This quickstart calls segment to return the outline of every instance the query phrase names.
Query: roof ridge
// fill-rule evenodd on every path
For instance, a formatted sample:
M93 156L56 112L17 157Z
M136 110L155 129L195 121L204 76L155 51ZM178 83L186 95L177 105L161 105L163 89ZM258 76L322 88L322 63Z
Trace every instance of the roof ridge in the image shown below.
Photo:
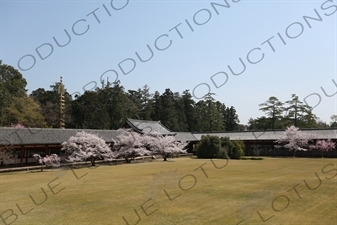
M159 124L163 127L169 131L173 133L177 133L169 129L163 124L162 124L160 120L159 119Z
M160 123L160 120L156 121L152 120L145 120L133 119L127 118L127 120L131 121L131 120L135 121L144 122L150 122L155 123L153 122L157 123Z
M126 123L130 126L137 131L142 133L147 131L143 130L149 127L150 131L151 132L157 132L163 134L171 135L175 135L176 133L166 127L161 121L143 120L133 119L127 118Z

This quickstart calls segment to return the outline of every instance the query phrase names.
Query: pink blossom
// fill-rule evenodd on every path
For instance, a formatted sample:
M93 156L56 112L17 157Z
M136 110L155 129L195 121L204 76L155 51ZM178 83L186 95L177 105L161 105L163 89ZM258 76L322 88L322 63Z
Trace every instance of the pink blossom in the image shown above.
M166 136L159 134L148 134L150 135L145 135L142 140L144 145L148 147L151 151L153 155L161 155L164 159L164 161L166 161L168 156L169 157L175 154L182 153L186 153L186 151L182 149L189 143L187 142L177 142L173 136Z
M275 146L279 148L282 147L289 149L289 151L293 151L295 157L296 150L297 151L307 151L308 143L311 139L312 138L304 134L300 131L298 127L292 126L290 127L288 127L285 132L285 137L279 139L275 142L279 144Z
M68 154L67 162L73 162L84 161L90 159L93 166L95 165L95 158L102 158L108 161L115 158L115 153L111 151L110 147L106 143L103 139L99 137L95 134L89 133L83 131L78 133L74 136L70 137L68 141L62 143L63 147L60 149Z
M42 157L38 154L34 154L33 157L37 159L39 164L41 164L41 171L43 170L42 167L44 165L46 165L48 167L60 167L60 157L56 154L47 155L44 157Z
M314 148L321 151L322 152L322 156L323 158L323 153L324 151L328 152L334 149L335 149L336 145L336 144L329 139L327 140L319 140L317 141L315 146L312 147Z
M135 157L140 156L149 155L152 153L144 147L142 141L143 137L140 133L135 132L131 129L118 129L119 133L120 133L117 137L116 143L115 143L114 147L117 151L117 156L119 157L123 157L127 163L130 163Z
M17 124L13 124L12 127L15 128L25 128L22 124L18 123Z

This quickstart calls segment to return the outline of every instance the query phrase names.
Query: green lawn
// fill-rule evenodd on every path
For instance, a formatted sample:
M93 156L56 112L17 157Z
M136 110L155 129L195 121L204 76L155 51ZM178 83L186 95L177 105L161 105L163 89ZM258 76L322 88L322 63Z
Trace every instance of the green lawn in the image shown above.
M46 170L42 172L17 172L0 174L0 217L0 224L58 224L122 224L136 224L139 219L139 225L190 224L196 225L211 224L232 225L241 224L318 225L337 225L337 159L267 158L263 160L213 160L182 158L176 158L166 162L160 161L109 166L103 165L94 169L84 168L71 170L67 169Z

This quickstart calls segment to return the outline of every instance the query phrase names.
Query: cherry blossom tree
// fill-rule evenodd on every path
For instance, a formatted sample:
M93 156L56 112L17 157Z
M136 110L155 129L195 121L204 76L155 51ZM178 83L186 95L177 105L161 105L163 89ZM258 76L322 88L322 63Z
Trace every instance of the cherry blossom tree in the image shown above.
M16 160L16 158L14 156L14 151L11 149L7 147L3 147L5 148L0 148L0 164L6 164L4 165L10 164L14 164Z
M313 147L316 149L320 151L321 151L322 155L322 159L323 157L323 155L324 151L328 152L334 149L335 149L336 145L336 144L329 139L327 140L319 140L317 141L315 146Z
M0 165L16 164L14 163L16 163L15 150L14 150L10 139L8 139L0 141Z
M48 167L60 167L60 157L56 154L47 155L44 157L42 157L38 154L34 154L33 156L38 162L41 166L41 171L43 171L43 165L46 165Z
M278 145L274 146L278 148L279 148L283 147L293 152L293 157L295 157L296 152L299 151L305 151L309 150L307 149L309 141L311 141L311 137L308 136L304 134L300 131L298 127L292 126L287 128L285 131L285 137L283 137L275 141Z
M182 149L189 143L187 142L177 142L173 136L166 136L159 134L150 134L144 136L142 141L145 146L150 149L153 155L160 155L163 157L164 161L167 161L167 158L170 157L175 154L180 153L187 153L185 152L187 151Z
M117 157L121 157L124 158L126 163L129 163L137 157L140 156L149 155L152 153L144 147L142 141L143 137L140 133L135 132L131 129L118 129L119 133L120 133L117 137L114 147L117 151Z
M92 166L95 166L95 159L103 159L107 161L111 160L117 156L110 148L103 139L99 137L95 134L89 133L83 131L78 133L74 136L70 137L68 141L62 143L63 146L61 150L68 154L67 161L72 162L84 161L90 159Z
M17 128L22 129L20 128L25 128L22 124L18 123L17 124L13 124L12 126L13 128Z

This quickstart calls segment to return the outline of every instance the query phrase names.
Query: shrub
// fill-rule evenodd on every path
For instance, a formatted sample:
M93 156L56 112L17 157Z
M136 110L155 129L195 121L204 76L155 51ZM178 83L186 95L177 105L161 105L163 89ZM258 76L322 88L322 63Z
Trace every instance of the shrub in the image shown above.
M217 158L222 159L228 159L229 158L227 152L225 148L221 147L218 152L217 154Z
M226 137L221 137L221 148L223 148L226 152L227 157L231 158L230 157L231 153L233 150L233 146L234 148L232 141L231 142L230 138Z
M227 158L235 159L239 159L244 155L244 151L245 147L244 142L240 140L232 141L227 137L222 137L206 135L207 136L202 136L201 140L197 146L197 157L200 158L214 158L229 159Z
M244 160L251 160L253 158L248 157L250 158L246 157L242 157L239 159Z
M263 158L259 157L252 157L249 159L254 160L263 160Z
M234 140L236 141L232 141L233 145L233 147L230 155L228 156L232 159L240 159L244 154L244 144L242 140Z
M218 156L221 146L221 141L219 137L215 136L206 135L201 137L201 140L197 146L197 157L200 158L215 158Z
M242 157L239 159L244 160L262 160L265 158L259 157Z

